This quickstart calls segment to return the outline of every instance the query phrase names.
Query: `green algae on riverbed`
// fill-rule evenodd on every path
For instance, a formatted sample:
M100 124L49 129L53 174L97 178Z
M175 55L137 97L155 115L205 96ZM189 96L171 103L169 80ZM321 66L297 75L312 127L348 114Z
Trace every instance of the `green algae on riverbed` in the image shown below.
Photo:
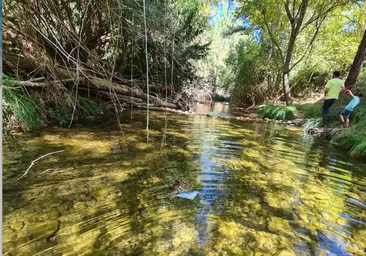
M305 139L295 132L277 126L264 124L248 124L216 119L176 117L170 116L164 147L160 150L165 118L152 113L150 139L147 144L143 115L135 114L131 124L127 123L118 126L111 122L91 122L70 130L58 128L47 129L38 137L4 143L4 153L3 246L5 255L115 255L272 255L325 254L331 250L336 256L348 254L365 255L366 217L366 177L360 170L365 170L365 163L348 157L331 146ZM176 198L170 201L166 196L172 191L171 180L178 176L184 178L200 193L193 201ZM27 168L32 160L46 153L65 148L65 153L50 156L37 162L22 180L16 180ZM53 170L42 174L47 169Z

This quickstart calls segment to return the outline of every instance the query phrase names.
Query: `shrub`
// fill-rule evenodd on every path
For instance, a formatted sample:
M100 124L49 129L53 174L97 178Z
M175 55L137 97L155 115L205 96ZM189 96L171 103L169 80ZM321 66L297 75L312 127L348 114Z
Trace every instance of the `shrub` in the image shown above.
M314 66L308 67L302 69L295 73L291 79L291 84L293 85L292 92L294 96L305 96L312 92L323 91L326 83L329 79L329 75L328 71L323 72L319 66Z
M260 118L266 118L278 120L290 120L294 119L296 112L297 114L297 110L295 107L291 106L278 106L271 104L269 104L264 107L258 110L258 114L262 117Z

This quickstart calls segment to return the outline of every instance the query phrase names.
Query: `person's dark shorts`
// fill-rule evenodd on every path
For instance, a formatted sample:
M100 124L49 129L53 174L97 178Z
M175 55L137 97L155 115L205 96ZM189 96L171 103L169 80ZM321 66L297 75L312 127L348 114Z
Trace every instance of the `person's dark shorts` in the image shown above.
M342 115L347 119L349 119L353 112L354 111L352 111L345 109L341 112L341 116Z

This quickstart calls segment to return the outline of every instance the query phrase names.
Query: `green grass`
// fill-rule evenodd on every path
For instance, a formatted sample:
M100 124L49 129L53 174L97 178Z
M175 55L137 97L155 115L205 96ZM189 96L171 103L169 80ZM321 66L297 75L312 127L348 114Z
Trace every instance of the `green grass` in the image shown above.
M297 110L302 114L303 118L307 119L312 118L321 118L322 116L322 105L318 103L314 104L300 104L296 105Z
M3 75L3 104L2 108L3 118L3 132L20 128L24 131L34 130L40 128L43 124L52 123L62 126L69 124L70 122L73 111L73 101L70 95L62 91L56 91L51 88L47 89L41 93L37 93L36 91L29 91L23 87L16 86L15 79L4 74ZM87 99L80 98L76 106L75 117L85 117L91 115L96 115L100 113L100 106Z
M24 130L29 130L37 128L42 125L42 117L44 113L43 109L30 98L26 90L16 87L15 84L14 79L3 74L3 104L2 108L3 114L3 130L10 129L16 126L20 126Z
M366 156L366 119L365 119L355 124L348 129L334 136L333 139L335 141L345 148L349 149L352 154L355 155L359 156L364 157Z
M305 132L307 132L311 129L321 127L322 123L322 118L309 118L309 120L308 118L304 124L303 124L302 128L303 128Z
M296 107L290 106L278 106L271 104L269 104L264 107L258 110L258 112L257 112L261 118L267 118L277 120L293 120L297 111Z

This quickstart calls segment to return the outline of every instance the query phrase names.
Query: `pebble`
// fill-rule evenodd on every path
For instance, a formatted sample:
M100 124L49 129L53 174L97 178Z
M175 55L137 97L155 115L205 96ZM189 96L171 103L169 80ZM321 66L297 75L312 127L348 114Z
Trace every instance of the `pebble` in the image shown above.
M22 221L18 221L11 224L11 229L13 229L15 231L21 230L24 226L24 222Z

